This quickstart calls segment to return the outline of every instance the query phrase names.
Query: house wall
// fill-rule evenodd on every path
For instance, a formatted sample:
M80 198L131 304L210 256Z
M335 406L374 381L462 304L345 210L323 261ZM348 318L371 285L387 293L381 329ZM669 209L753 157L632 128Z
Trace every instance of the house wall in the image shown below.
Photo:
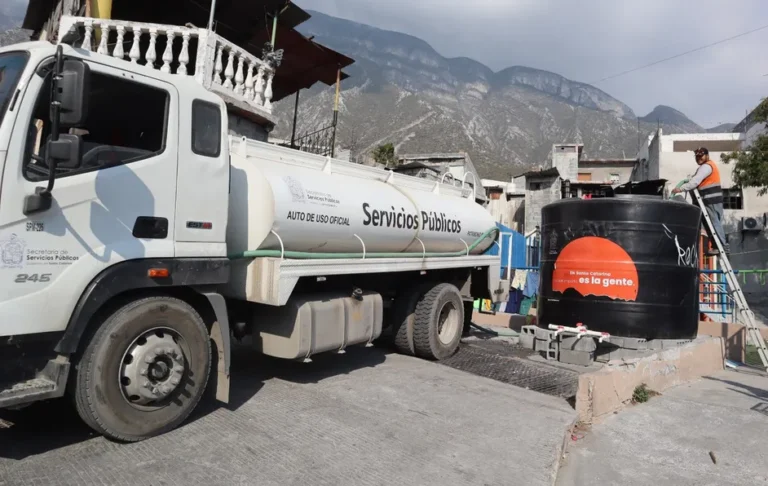
M516 215L521 206L523 205L524 199L523 197L513 197L507 201L507 197L504 193L501 198L496 200L490 199L487 208L494 218L495 221L519 232L519 230L523 222L521 217L519 223L516 219Z
M514 191L522 194L525 191L526 187L526 178L523 174L523 176L518 176L513 178Z
M582 162L578 168L578 174L587 173L591 174L591 181L596 181L603 182L610 181L612 174L617 174L619 177L619 183L625 183L630 181L634 166L626 164L619 165L599 164L585 164Z
M525 205L525 221L523 231L526 233L534 230L536 227L541 225L541 209L546 205L561 199L561 187L562 179L558 177L538 177L532 176L527 178L526 186ZM534 190L535 185L540 183L540 188Z
M742 270L755 269L768 269L768 232L742 232L740 226L742 217L757 217L763 220L763 215L768 212L768 195L759 197L757 188L743 188L743 210L724 210L724 227L731 249L729 257L733 268ZM669 180L667 188L671 189L681 180L693 174L697 168L692 152L661 152L660 177ZM768 294L765 286L761 284L755 276L750 276L741 284L751 306L756 306L755 310L764 309L764 320L768 319ZM720 171L722 187L726 189L734 187L732 175L733 166L724 164L720 158L723 152L710 152L711 159L715 161Z
M661 145L662 132L659 128L657 135L651 139L648 151L647 168L645 172L645 176L642 180L656 180L661 178L660 171Z
M692 151L698 147L721 147L748 146L766 128L756 125L748 129L747 133L701 134L687 134L663 135L660 130L651 134L637 154L639 162L632 174L632 181L660 179L668 179L667 190L671 190L681 180L694 173L697 168ZM746 188L742 190L743 196L743 210L724 210L725 222L724 227L731 249L730 260L734 269L768 269L768 235L765 231L758 233L742 233L739 226L742 216L760 217L768 211L768 196L760 196L755 188ZM763 322L768 323L768 288L760 283L755 276L748 276L745 281L741 279L742 287L753 310ZM720 170L723 188L733 188L732 172L734 167L723 164L721 160L722 151L710 149L710 158L717 163ZM643 164L641 159L646 159L647 163Z
M510 206L510 227L516 231L524 234L525 228L525 212L526 208L524 195L513 195Z
M553 167L557 168L560 175L563 180L576 181L578 177L579 165L579 155L578 146L574 145L554 145L552 157L553 163Z
M768 269L768 230L758 234L736 232L736 239L730 234L732 256L731 261L735 269ZM756 276L746 276L746 284L742 279L742 286L752 308L756 313L758 319L768 326L768 288L760 282ZM759 216L761 212L768 212L768 196L758 197L756 189L744 189L745 205L745 212L749 216ZM742 121L749 127L743 136L746 148L753 144L757 137L768 132L768 126L764 123L754 123L750 127L746 120Z
M498 199L489 198L487 209L491 214L496 222L507 225L509 217L507 207L506 195L502 193L500 198Z
M667 189L671 190L680 181L695 173L697 167L692 152L663 152L661 156L660 177L668 180ZM730 234L739 233L739 223L743 217L762 217L764 213L768 213L768 196L759 196L757 188L743 188L743 210L725 210L726 232ZM710 157L716 164L720 170L721 184L724 189L734 188L732 172L733 172L733 165L726 165L721 160L721 155L725 152L710 152Z

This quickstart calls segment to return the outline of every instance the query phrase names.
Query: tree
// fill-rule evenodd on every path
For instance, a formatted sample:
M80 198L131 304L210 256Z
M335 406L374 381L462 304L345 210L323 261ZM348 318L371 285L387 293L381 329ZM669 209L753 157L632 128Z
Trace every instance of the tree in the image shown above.
M374 149L373 153L373 157L376 162L384 165L387 167L393 166L397 164L397 159L394 145L391 143L387 143L379 146Z
M726 165L735 162L733 173L733 182L740 187L752 187L759 188L759 195L762 196L768 193L768 130L755 139L749 147L745 150L722 154L721 158ZM758 106L751 116L754 123L768 123L768 98L765 98Z

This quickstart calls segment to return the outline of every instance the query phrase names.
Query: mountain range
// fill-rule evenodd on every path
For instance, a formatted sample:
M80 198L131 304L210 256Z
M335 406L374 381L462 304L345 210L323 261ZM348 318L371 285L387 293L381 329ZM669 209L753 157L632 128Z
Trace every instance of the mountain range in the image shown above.
M384 143L393 143L398 153L468 152L483 177L505 179L526 169L547 164L553 143L584 143L586 156L594 158L633 157L641 141L659 125L668 133L686 133L706 131L679 111L667 106L658 106L646 116L638 117L630 107L594 86L570 80L552 72L516 65L497 72L470 58L446 58L419 38L321 14L310 12L313 17L298 29L317 41L353 58L357 62L345 70L352 76L343 83L337 140L341 147L350 150L354 159L368 163L373 148ZM332 119L333 88L317 85L301 94L298 123L298 133L308 133L328 124ZM17 41L26 35L21 31L1 33L20 24L26 9L26 0L0 0L0 39L5 43ZM290 138L294 100L286 99L276 104L275 112L279 121L274 135L279 138ZM734 124L725 124L709 131L730 131Z
M516 65L497 72L470 58L445 58L424 41L414 36L380 29L310 11L313 17L298 29L320 43L352 57L356 62L346 70L351 76L343 85L338 139L341 146L351 150L353 157L363 161L378 144L392 142L399 153L443 152L465 151L469 153L482 176L503 179L529 168L547 163L553 143L584 143L586 156L594 158L634 157L640 142L659 125L668 133L689 133L707 131L679 111L667 106L659 106L646 116L638 117L630 107L594 86L570 80L551 72ZM318 86L300 95L298 133L308 132L328 124L332 113L333 89ZM277 103L276 112L280 120L275 136L291 137L293 99ZM723 125L715 130L730 131L733 126Z
M27 0L0 0L0 31L14 28L19 26L22 22L26 12Z

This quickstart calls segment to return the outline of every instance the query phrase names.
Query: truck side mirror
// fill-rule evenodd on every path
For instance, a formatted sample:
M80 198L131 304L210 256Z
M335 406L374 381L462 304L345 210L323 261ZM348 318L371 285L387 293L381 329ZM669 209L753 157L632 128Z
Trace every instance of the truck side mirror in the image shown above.
M51 101L60 103L60 124L64 127L76 127L84 123L87 119L89 108L90 80L90 68L84 61L77 59L68 59L63 61L63 68Z
M52 193L58 166L70 169L79 168L82 158L82 144L79 136L59 133L63 128L76 127L87 121L89 105L90 83L90 68L82 59L64 59L62 44L58 44L56 51L51 81L50 111L51 135L46 144L46 156L45 161L48 167L48 182L46 187L36 187L34 194L25 196L23 213L27 215L47 210L52 207Z
M49 170L53 172L59 168L63 168L72 170L80 167L82 160L82 140L79 135L61 134L55 139L50 136L46 143L46 159L50 165ZM36 187L35 194L26 196L25 198L23 211L25 215L46 211L52 207L52 196L50 191L42 187Z
M48 140L46 146L46 152L50 154L50 158L56 160L56 168L75 169L80 167L82 160L82 138L78 135L64 134L60 134L57 140Z

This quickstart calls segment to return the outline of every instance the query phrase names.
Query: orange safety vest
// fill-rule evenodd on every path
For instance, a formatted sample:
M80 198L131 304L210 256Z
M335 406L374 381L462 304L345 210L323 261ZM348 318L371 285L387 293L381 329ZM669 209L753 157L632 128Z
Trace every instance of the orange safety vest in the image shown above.
M702 197L704 203L708 205L723 203L723 195L721 185L721 180L719 170L717 166L713 161L709 160L705 164L710 166L712 170L711 174L707 177L699 184L698 189Z

